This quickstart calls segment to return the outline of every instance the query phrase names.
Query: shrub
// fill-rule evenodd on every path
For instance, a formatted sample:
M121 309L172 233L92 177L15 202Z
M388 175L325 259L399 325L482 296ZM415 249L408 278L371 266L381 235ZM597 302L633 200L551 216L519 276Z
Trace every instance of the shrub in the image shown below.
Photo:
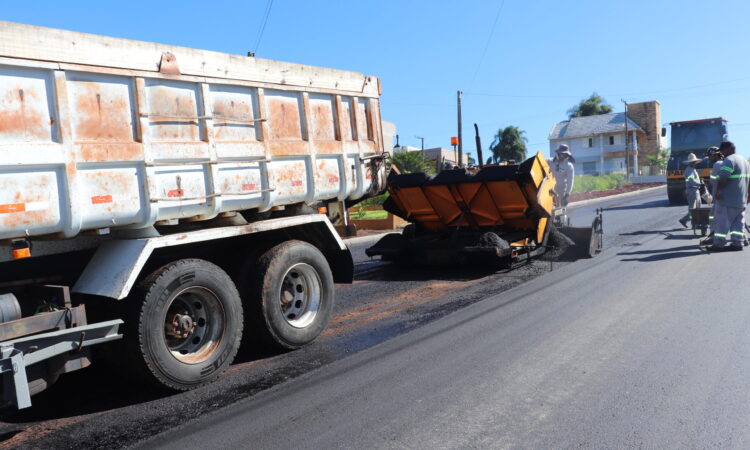
M617 174L598 175L600 176L586 175L575 176L573 193L583 193L615 189L623 186L626 182L624 174L615 173Z
M385 201L388 197L389 194L386 191L385 193L372 197L366 199L360 202L360 205L365 206L382 206Z
M380 220L388 218L388 213L383 210L374 210L368 211L361 209L355 212L350 212L350 218L354 220Z

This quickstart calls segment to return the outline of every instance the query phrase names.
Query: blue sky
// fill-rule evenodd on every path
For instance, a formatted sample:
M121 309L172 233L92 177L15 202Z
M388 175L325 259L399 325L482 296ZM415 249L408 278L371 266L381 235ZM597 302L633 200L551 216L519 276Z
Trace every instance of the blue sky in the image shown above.
M416 135L425 136L425 147L449 146L449 137L456 134L456 90L463 90L464 150L474 153L473 122L479 123L485 150L498 128L513 124L525 130L530 150L548 150L547 135L554 122L566 119L566 110L596 90L618 111L622 111L621 99L631 102L657 100L662 104L662 123L720 116L730 119L729 133L742 155L750 156L750 61L748 49L750 42L750 2L737 0L717 2L649 0L610 1L472 0L457 2L425 1L319 1L275 0L256 54L260 57L356 71L383 78L382 117L397 124L402 144L419 146ZM255 49L267 0L238 2L224 1L41 1L3 2L2 20L242 54Z

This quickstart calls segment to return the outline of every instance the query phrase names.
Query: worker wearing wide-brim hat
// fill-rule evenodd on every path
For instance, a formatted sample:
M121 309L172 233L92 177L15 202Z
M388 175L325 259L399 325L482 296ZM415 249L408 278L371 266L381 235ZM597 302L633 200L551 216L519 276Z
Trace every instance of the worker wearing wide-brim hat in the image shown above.
M560 206L566 206L568 203L568 198L573 189L574 179L574 164L575 160L567 145L561 143L555 151L555 157L548 161L551 167L552 173L556 180L556 184L554 190L559 202Z
M690 153L687 159L682 162L687 165L684 172L686 187L686 194L688 205L688 213L679 220L680 224L687 229L687 222L691 220L691 210L700 207L700 189L702 182L695 166L703 159L697 157L694 153Z

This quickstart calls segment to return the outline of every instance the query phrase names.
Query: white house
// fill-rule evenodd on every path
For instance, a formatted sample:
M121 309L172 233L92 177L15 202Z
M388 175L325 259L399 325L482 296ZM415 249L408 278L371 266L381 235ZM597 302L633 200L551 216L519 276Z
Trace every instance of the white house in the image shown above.
M554 152L560 144L567 144L575 160L575 169L577 174L592 174L625 173L626 169L625 124L625 113L612 113L601 115L578 117L555 124L549 134L550 150L550 156L554 156ZM628 133L630 137L630 155L632 163L631 173L638 173L638 135L645 139L645 134L642 128L632 120L628 118Z

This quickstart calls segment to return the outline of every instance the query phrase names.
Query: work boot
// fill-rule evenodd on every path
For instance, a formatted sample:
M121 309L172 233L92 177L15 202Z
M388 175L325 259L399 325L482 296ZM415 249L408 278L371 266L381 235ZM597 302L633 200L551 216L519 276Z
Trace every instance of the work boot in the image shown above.
M681 218L680 220L679 218L679 222L684 228L688 228L687 223L687 219L685 218Z
M741 245L730 245L728 248L729 251L743 251L744 249L745 248Z
M726 247L718 246L714 244L713 244L705 249L711 252L722 252L727 250L727 248Z

